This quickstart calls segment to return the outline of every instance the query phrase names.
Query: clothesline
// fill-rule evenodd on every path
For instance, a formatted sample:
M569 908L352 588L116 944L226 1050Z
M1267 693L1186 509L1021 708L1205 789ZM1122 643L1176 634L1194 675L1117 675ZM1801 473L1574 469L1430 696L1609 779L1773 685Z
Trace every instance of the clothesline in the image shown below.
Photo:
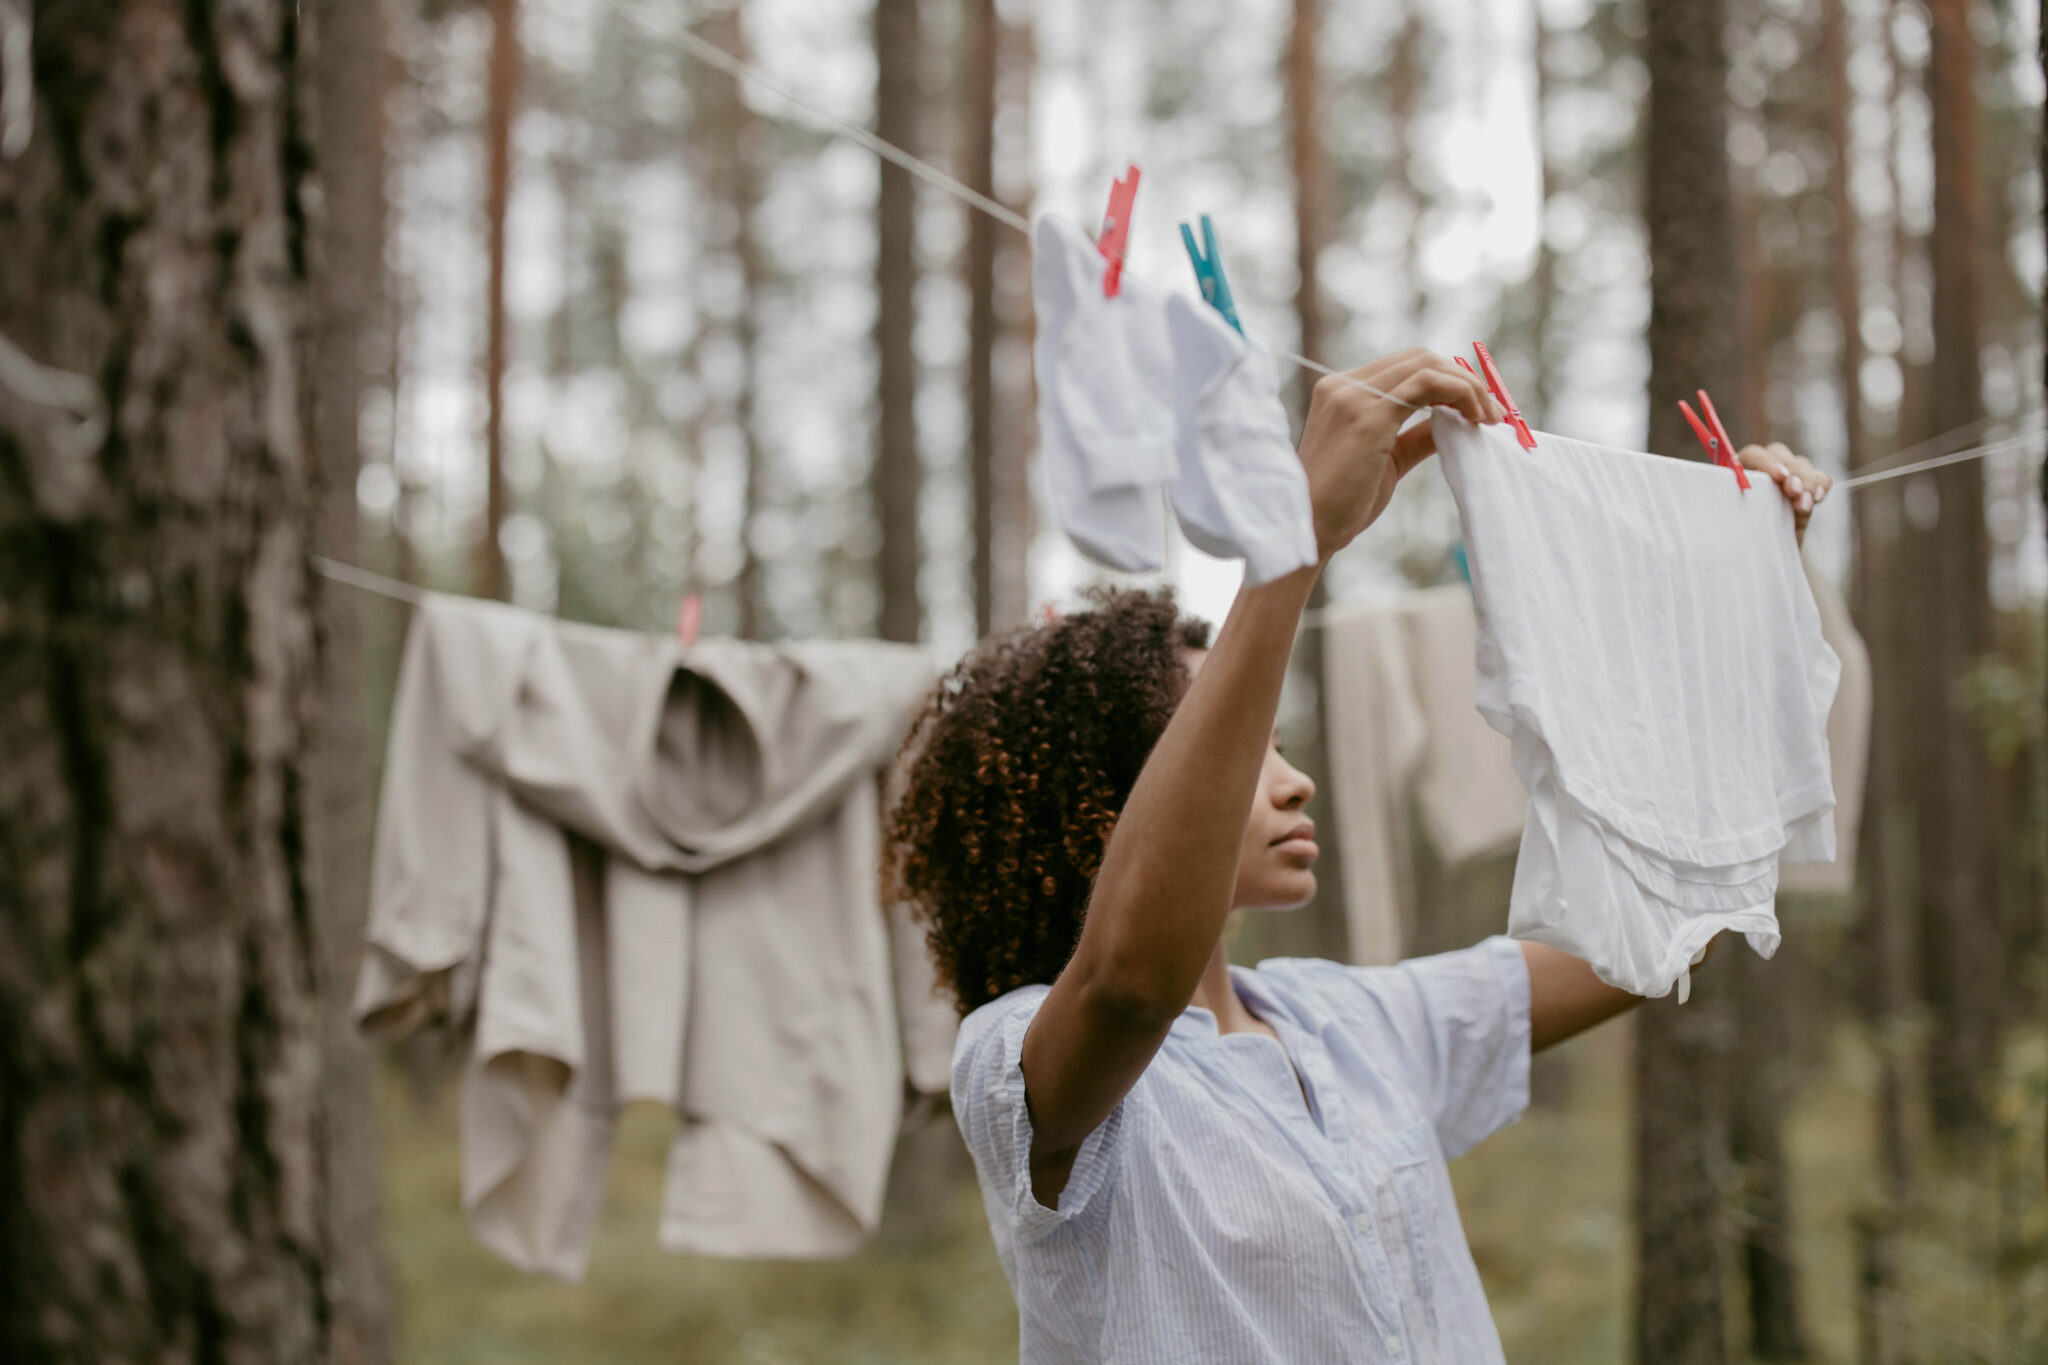
M1847 491L1870 484L2028 447L2042 439L2042 433L2024 433L1961 451L1952 452L1897 467L1879 469L1833 485L1838 490ZM315 571L326 578L417 607L425 600L428 590L318 554L309 558ZM1327 609L1313 609L1303 612L1300 623L1304 629L1319 629L1327 623ZM1939 436L1901 453L1906 453L1947 438Z
M767 91L831 132L848 139L1000 223L1028 236L1032 227L1026 218L909 152L813 104L743 60L686 29L668 29L663 35L678 43L690 55L735 79ZM2016 448L2035 437L2019 437L1894 468L1881 466L1836 484L1845 490ZM1297 353L1271 346L1272 353L1314 373L1338 379L1413 411L1419 411L1418 406ZM1982 428L1990 419L1984 418L1889 456L1891 460ZM1126 266L1124 274L1140 278Z
M1008 227L1029 237L1032 227L1026 218L901 148L812 104L749 64L686 29L659 30L694 57L740 81L750 83L776 96L824 128L852 141ZM1384 390L1284 348L1268 345L1269 352L1308 371L1336 379L1415 413L1421 408ZM1144 281L1126 265L1123 275Z

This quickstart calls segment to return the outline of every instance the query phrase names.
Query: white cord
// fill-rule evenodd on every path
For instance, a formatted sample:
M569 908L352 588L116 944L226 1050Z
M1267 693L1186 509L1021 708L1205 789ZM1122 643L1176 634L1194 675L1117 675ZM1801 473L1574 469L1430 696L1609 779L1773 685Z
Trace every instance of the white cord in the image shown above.
M751 83L784 101L822 127L852 141L999 222L1028 236L1032 227L1027 219L905 150L835 116L784 87L752 65L687 30L665 30L660 34L678 43L690 55L740 81ZM1335 379L1414 412L1421 408L1384 390L1281 347L1267 347L1271 354L1312 372ZM1126 266L1123 274L1132 279L1143 279Z

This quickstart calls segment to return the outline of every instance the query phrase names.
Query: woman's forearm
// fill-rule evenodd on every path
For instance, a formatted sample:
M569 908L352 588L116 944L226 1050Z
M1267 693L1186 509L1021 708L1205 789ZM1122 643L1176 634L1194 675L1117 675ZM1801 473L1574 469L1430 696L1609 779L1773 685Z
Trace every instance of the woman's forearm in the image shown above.
M1104 991L1126 1008L1171 1019L1184 1008L1196 989L1231 907L1241 840L1272 733L1294 635L1316 573L1306 568L1278 581L1241 592L1200 671L1148 760L1108 842L1073 965L1082 984Z

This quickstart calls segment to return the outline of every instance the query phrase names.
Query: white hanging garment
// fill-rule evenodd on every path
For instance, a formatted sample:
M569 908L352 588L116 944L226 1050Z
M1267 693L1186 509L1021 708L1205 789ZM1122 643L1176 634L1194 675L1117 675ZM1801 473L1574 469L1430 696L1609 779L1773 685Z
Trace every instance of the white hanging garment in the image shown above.
M1166 537L1165 491L1175 477L1173 358L1162 297L1126 273L1114 298L1103 295L1104 257L1075 225L1048 214L1035 227L1033 287L1037 334L1034 351L1044 472L1055 513L1065 534L1092 560L1125 572L1157 572L1164 564Z
M1170 496L1183 532L1197 548L1218 557L1245 559L1245 583L1257 586L1318 562L1317 546L1307 479L1294 445L1270 354L1248 345L1209 305L1177 294L1165 301L1173 352L1178 471Z
M1826 718L1840 672L1799 561L1789 505L1767 485L1743 494L1728 470L1539 434L1535 451L1522 450L1506 426L1478 427L1440 408L1433 415L1437 445L1464 524L1478 617L1478 709L1511 740L1516 770L1531 794L1510 910L1510 933L1555 945L1587 960L1610 984L1650 997L1688 986L1687 969L1716 932L1736 929L1765 957L1779 942L1774 906L1778 862L1827 861L1834 856Z

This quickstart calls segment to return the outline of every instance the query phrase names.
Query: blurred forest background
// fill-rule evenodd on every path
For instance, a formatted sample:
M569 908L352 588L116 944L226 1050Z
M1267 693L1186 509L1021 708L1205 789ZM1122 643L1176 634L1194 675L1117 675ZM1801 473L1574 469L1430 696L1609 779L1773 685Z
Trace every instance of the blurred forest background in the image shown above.
M371 1050L347 1026L377 771L406 608L308 575L306 553L580 620L668 632L691 596L710 635L922 639L946 659L1101 577L1056 534L1035 483L1026 241L688 51L691 34L1015 209L1097 221L1114 174L1141 165L1131 269L1185 287L1176 223L1213 214L1247 331L1339 366L1402 347L1489 344L1533 424L1597 441L1689 455L1674 399L1709 387L1737 440L1782 439L1841 477L1995 441L1991 456L1837 495L1816 515L1806 553L1847 594L1874 659L1876 716L1856 894L1783 898L1780 956L1720 952L1684 1010L1665 1000L1543 1059L1530 1116L1452 1167L1462 1214L1512 1361L2048 1361L2048 551L2044 551L2042 14L2022 0L1256 0L320 0L187 5L0 0L0 719L0 1358L208 1360L207 1342L258 1341L280 1361L887 1362L1013 1360L1017 1325L963 1150L943 1110L906 1128L881 1235L861 1256L816 1266L681 1260L654 1250L663 1117L630 1114L588 1283L572 1289L519 1276L470 1240L459 1213L453 1039ZM1457 515L1430 467L1325 578L1331 601L1451 581ZM1463 945L1501 927L1511 865L1440 869L1417 847L1418 952ZM1345 951L1338 866L1313 908L1237 928L1236 956ZM1282 725L1321 770L1318 641L1304 631ZM1180 545L1169 575L1194 611L1220 617L1235 570Z

